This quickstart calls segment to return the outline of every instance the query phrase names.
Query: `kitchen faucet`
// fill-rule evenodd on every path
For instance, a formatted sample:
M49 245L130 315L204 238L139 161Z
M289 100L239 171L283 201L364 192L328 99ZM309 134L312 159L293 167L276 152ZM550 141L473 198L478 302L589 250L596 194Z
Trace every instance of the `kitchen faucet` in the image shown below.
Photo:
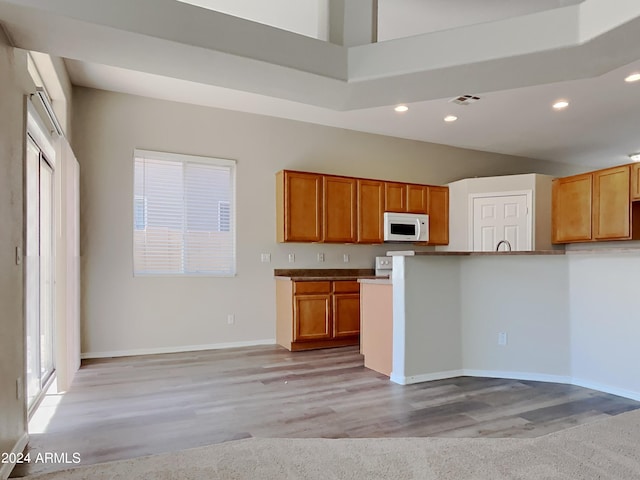
M511 253L512 249L510 242L507 240L502 240L497 244L496 248L496 252L500 251L500 247L503 243L506 244L507 248L506 252L507 251Z

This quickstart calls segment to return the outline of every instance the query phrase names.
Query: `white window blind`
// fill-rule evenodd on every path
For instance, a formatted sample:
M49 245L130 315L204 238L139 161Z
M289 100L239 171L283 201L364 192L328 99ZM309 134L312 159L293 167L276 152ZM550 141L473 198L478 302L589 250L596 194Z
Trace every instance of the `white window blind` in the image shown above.
M134 150L134 188L133 197L134 275L203 275L230 276L235 274L235 192L235 161L140 150Z

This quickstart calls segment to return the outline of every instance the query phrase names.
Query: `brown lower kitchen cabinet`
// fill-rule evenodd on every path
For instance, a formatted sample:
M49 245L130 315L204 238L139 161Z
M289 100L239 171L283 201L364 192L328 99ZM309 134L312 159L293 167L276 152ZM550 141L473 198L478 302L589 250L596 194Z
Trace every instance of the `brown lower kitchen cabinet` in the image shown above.
M360 314L359 282L352 280L339 280L303 281L283 279L276 279L276 340L278 344L292 351L355 345L359 344Z

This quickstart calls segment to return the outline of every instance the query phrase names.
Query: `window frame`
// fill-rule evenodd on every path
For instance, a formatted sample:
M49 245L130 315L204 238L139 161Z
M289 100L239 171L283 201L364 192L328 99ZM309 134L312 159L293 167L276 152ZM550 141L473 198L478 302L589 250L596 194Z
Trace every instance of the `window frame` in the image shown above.
M132 272L134 277L159 277L163 278L174 277L209 277L214 278L235 277L237 273L237 256L236 211L236 186L237 164L236 160L174 153L146 150L136 148L133 153L132 170L131 213L133 217L130 222L132 247ZM135 172L136 158L147 158L161 161L187 163L195 163L230 168L230 184L231 192L228 204L230 210L229 214L231 241L231 267L229 273L219 272L172 272L168 273L136 271L135 260L135 232L140 230L136 229L134 211L136 198L142 197L145 211L145 227L148 226L148 218L146 214L147 200L144 195L136 195L135 190L136 177Z

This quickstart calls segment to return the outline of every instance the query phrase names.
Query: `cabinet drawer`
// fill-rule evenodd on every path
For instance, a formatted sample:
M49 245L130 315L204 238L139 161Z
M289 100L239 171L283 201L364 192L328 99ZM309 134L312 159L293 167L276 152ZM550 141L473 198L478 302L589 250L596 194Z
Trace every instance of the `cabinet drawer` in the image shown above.
M330 293L331 289L331 281L295 281L294 284L294 294L326 294Z
M333 293L359 293L360 287L358 281L333 281Z

